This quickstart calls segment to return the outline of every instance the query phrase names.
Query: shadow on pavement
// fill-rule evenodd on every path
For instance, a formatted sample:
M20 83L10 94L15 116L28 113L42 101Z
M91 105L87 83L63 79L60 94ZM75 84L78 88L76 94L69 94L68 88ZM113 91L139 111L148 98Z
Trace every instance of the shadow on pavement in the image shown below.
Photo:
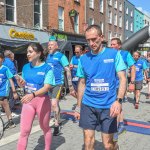
M103 146L103 143L96 140L95 139L95 143L94 150L105 150ZM84 144L82 147L82 150L84 150Z
M64 143L65 143L65 138L61 136L53 136L52 139L51 150L55 150ZM39 137L41 138L38 139L38 145L33 149L36 150L44 150L45 146L44 137L43 135Z
M134 104L135 104L135 100L133 98L129 97L128 98L128 102Z

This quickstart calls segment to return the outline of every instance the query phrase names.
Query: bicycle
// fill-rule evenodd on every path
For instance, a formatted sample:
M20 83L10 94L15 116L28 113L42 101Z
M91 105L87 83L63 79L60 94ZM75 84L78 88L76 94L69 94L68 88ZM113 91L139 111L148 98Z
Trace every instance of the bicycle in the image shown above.
M0 140L1 140L4 134L4 122L2 118L1 117L0 115Z

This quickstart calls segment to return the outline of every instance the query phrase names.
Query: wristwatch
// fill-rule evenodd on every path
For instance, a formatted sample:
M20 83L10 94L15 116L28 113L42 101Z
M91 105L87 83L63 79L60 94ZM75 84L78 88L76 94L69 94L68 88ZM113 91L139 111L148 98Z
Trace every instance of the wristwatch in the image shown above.
M134 84L135 84L135 81L132 81L129 83Z
M123 100L122 98L117 98L117 100L121 105Z

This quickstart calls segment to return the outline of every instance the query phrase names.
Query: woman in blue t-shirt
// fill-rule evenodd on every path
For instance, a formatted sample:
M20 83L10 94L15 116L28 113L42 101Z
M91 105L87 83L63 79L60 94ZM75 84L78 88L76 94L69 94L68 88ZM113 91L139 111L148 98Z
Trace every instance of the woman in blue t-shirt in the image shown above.
M32 125L34 119L36 114L37 114L39 121L40 126L44 133L45 143L45 150L49 150L50 149L51 141L51 130L49 126L51 107L50 101L49 99L48 92L51 86L55 84L54 81L54 76L50 66L46 64L46 63L42 61L44 58L43 49L41 45L37 43L31 43L28 47L27 52L27 56L29 63L25 65L24 66L22 72L22 80L20 77L17 79L18 83L20 86L24 86L25 90L25 96L20 100L23 104L21 115L21 121L20 126L21 132L17 147L18 150L25 150L27 146L28 137L30 133Z

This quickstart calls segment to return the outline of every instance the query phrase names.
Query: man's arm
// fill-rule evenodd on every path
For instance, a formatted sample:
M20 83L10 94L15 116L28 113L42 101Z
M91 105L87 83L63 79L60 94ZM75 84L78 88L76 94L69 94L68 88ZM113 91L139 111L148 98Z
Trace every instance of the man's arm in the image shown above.
M78 93L77 98L77 106L80 107L81 107L81 103L84 92L85 88L85 78L79 78L78 85L78 90L77 88Z
M64 68L66 72L68 85L69 86L70 94L75 97L76 97L76 93L72 84L72 78L71 73L69 67L70 66L65 66Z
M125 94L126 90L126 78L125 71L120 71L116 74L118 74L119 80L120 82L118 92L117 98L123 98Z
M119 98L123 99L126 89L126 80L125 71L119 71L118 74L119 79L120 83L118 91L117 99L116 100L112 105L110 109L110 115L111 117L115 117L119 114L120 114L122 107L121 103L119 102Z
M135 79L136 69L134 65L133 65L129 68L131 68L131 81L135 81Z

